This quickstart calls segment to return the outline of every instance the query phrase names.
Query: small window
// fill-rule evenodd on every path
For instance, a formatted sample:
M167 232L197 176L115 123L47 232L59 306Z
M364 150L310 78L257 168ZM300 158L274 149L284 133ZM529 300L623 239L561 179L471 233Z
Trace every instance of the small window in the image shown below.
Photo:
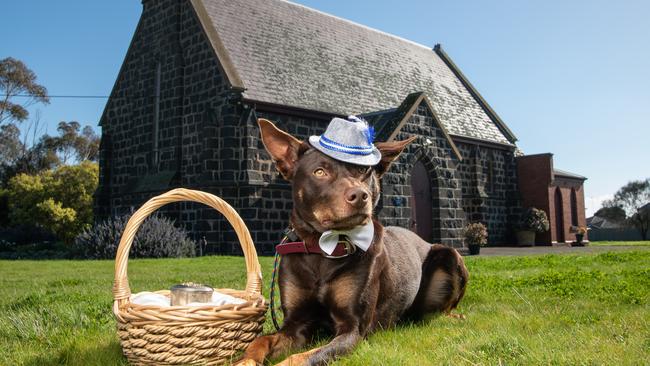
M488 162L487 173L487 179L486 186L487 192L492 193L494 190L494 162L491 156L490 157Z
M160 61L157 61L156 68L154 84L154 101L152 137L152 150L151 167L156 169L158 165L159 145L160 113L161 78L162 69Z

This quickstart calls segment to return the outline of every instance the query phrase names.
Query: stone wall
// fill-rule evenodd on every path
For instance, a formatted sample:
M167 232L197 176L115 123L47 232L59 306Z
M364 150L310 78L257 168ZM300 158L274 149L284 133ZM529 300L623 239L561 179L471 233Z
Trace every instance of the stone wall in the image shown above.
M512 234L512 226L519 212L516 163L514 153L511 149L486 146L464 142L456 142L463 159L458 169L461 177L462 187L462 206L467 216L468 222L480 222L486 224L489 236L488 243L493 244L513 243Z
M246 201L245 210L247 218L247 222L257 245L265 254L271 254L275 244L279 243L283 230L288 226L292 205L291 185L279 175L271 158L264 148L257 123L257 118L265 118L275 123L277 127L289 133L299 139L304 140L310 136L322 134L326 128L331 116L315 116L311 118L285 113L270 112L256 109L251 114L246 124L248 132L246 139L247 146L246 159L242 163L242 167L249 178L247 185L248 192L247 197L241 197Z
M242 100L240 91L231 88L189 2L170 0L144 1L142 16L101 121L103 131L100 152L100 184L96 194L95 211L98 219L130 212L151 197L176 187L198 189L216 194L237 209L248 226L260 254L271 254L289 220L292 204L290 185L279 176L260 139L257 118L263 117L273 121L282 129L301 139L322 133L332 116L315 113L292 112L260 106ZM458 159L424 101L400 130L396 139L418 136L382 180L383 195L376 213L383 224L409 227L412 220L410 174L414 164L421 160L429 174L433 200L433 241L457 247L462 247L461 230L468 220L487 221L491 243L506 237L505 228L515 205L514 159L511 152L465 143L457 143L464 160ZM194 203L180 203L166 206L163 211L188 229L195 240L207 239L207 253L241 254L233 229L223 217L210 208Z
M377 215L385 225L393 225L409 228L415 215L411 208L411 178L410 173L415 163L419 160L423 163L428 172L432 190L433 220L433 236L432 241L456 247L463 247L460 233L465 223L465 215L461 206L461 190L460 177L457 170L459 161L455 156L450 144L440 129L426 103L423 100L416 110L400 130L395 139L403 140L415 135L420 137L406 148L404 152L382 179L382 197Z
M237 208L246 207L248 200L242 200L241 185L248 180L241 168L245 150L246 126L241 124L245 111L239 100L241 93L231 89L221 70L220 66L189 2L172 0L144 1L142 16L101 121L103 133L100 154L100 184L96 194L95 209L97 219L127 213L138 207L150 197L176 187L199 189L216 194ZM189 229L197 240L205 237L209 242L208 251L228 253L237 252L238 248L230 238L232 231L222 217L211 209L192 203L166 205L163 211Z

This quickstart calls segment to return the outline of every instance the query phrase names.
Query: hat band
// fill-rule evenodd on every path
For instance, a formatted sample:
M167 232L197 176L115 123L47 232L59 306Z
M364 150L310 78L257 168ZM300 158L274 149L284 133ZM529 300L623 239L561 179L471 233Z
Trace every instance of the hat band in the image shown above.
M371 146L363 147L365 146L350 146L338 143L329 139L323 135L321 135L319 141L320 145L329 150L355 155L365 155L363 156L371 155L373 151L373 147Z

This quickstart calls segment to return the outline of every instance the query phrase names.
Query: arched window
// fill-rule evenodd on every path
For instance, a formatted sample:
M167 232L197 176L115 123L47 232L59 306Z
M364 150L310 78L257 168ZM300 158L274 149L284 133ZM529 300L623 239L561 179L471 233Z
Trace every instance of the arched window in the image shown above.
M571 220L572 226L578 226L578 217L577 200L577 196L575 188L572 188L571 193L570 201L571 207Z

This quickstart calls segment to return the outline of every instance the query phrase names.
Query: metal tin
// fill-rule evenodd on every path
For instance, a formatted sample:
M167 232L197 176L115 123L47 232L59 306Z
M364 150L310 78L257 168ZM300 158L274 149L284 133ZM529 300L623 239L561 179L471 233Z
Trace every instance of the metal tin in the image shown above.
M212 300L213 288L202 284L186 283L174 286L170 288L171 295L171 306L179 306L186 305L190 303L207 303Z

